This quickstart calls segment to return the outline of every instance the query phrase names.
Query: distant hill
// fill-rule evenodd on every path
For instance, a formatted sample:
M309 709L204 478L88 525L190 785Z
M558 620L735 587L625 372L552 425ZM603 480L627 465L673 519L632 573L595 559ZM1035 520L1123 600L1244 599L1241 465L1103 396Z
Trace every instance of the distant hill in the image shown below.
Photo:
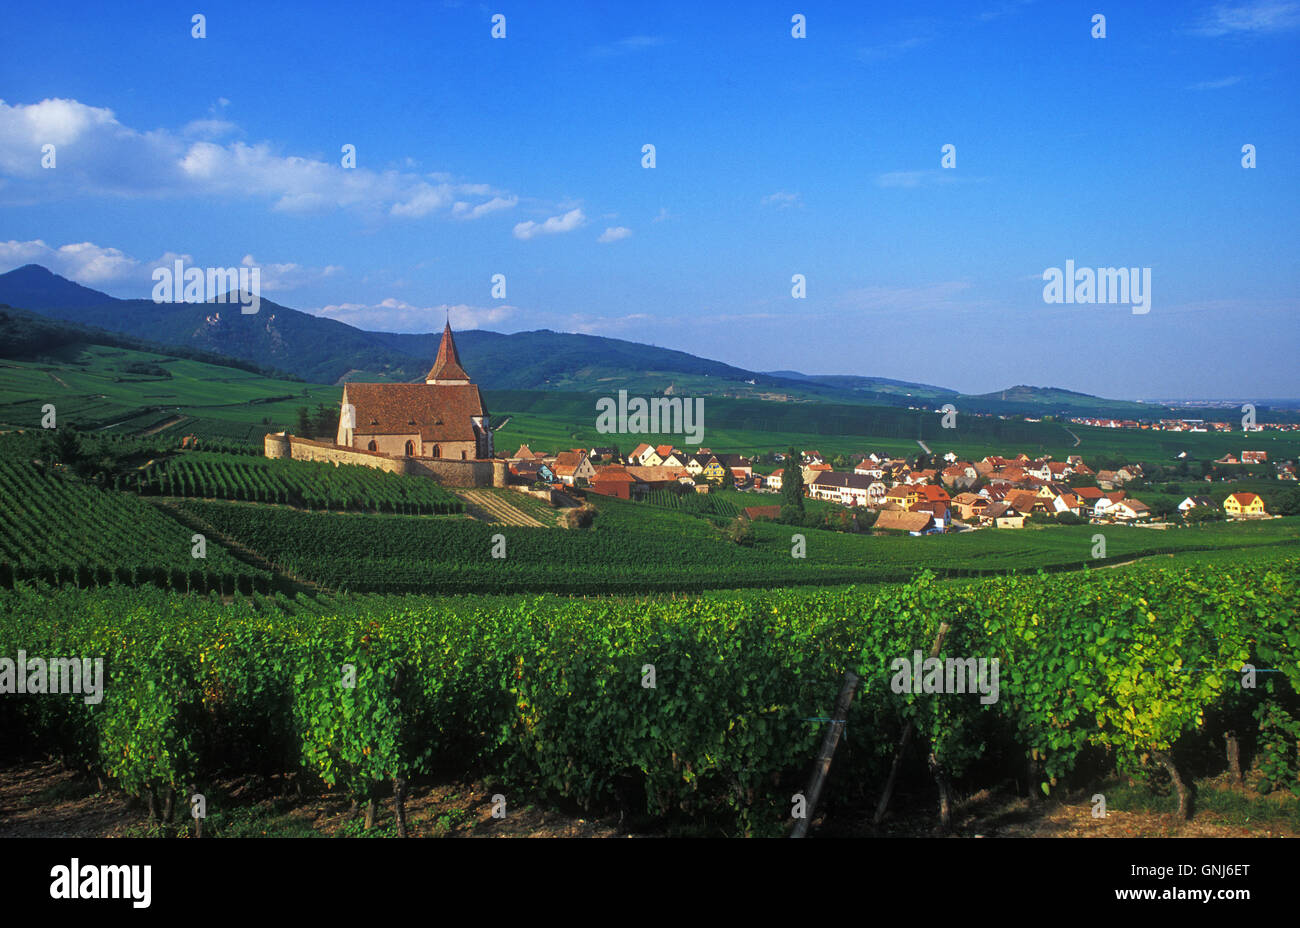
M143 352L155 352L217 366L229 367L279 379L294 380L293 376L277 369L211 352L179 346L172 346L84 325L56 320L0 303L0 357L30 361L61 360L68 351L91 345L119 348Z
M643 395L664 392L799 404L812 402L934 408L951 401L959 412L1010 416L1079 415L1127 417L1169 414L1170 407L1107 400L1063 389L1022 386L972 397L945 387L860 375L809 375L796 371L754 372L680 351L617 339L544 330L508 334L471 330L455 333L464 366L485 388L497 390L550 390L610 393L623 389ZM347 379L410 381L422 380L435 354L440 333L406 334L371 332L293 309L263 298L259 313L246 315L233 303L155 303L150 300L122 300L70 281L38 265L27 265L0 275L0 302L47 317L146 340L151 343L238 359L261 368L284 371L311 383L334 384Z
M117 301L112 296L76 283L35 264L28 264L1 275L0 302L15 306L41 311L90 307Z

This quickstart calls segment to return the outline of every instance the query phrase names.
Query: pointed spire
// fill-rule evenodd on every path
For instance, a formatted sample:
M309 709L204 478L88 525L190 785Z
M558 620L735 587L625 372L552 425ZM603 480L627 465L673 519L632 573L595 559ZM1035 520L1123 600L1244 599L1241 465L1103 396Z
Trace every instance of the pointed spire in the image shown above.
M469 383L470 378L461 366L448 318L434 364L426 378L426 383L433 384L456 383Z

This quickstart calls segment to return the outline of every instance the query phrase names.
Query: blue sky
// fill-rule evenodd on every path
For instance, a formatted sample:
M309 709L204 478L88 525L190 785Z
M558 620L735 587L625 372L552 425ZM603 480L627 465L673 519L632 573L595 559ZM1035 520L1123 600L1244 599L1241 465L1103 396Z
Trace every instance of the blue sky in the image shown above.
M369 329L436 331L449 309L454 326L510 332L540 328L607 335L681 349L753 369L888 376L983 392L1023 382L1128 398L1300 396L1300 53L1300 1L1102 3L973 1L898 4L899 13L860 4L541 3L265 4L21 4L0 65L0 271L33 261L117 296L147 297L152 269L179 256L202 267L256 263L264 297ZM1135 315L1127 305L1044 303L1042 273L1069 260L1081 267L1151 267L1151 311ZM806 275L807 299L791 298L791 275ZM491 276L506 275L507 299L492 298ZM792 14L806 16L806 39L791 38ZM356 145L356 169L340 166L342 145ZM206 15L206 38L191 37L194 11ZM506 16L506 38L491 38L492 14ZM956 168L940 167L942 145L956 146ZM1242 168L1242 145L1256 146L1257 168ZM1092 38L1094 12L1106 15L1106 38ZM645 143L656 145L656 167L640 166ZM55 144L55 168L40 167L45 143Z

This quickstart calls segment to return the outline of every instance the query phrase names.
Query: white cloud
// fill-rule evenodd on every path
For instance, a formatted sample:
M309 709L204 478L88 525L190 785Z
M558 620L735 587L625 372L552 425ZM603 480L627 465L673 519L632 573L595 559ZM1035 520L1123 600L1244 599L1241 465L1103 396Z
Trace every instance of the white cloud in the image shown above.
M594 57L613 57L663 45L664 41L663 37L638 35L622 39L617 41L592 48L590 54Z
M836 300L836 305L845 310L860 311L901 311L947 309L969 309L977 307L979 303L956 299L961 294L972 286L966 281L948 281L935 284L907 287L872 286L843 292Z
M1300 3L1283 0L1255 0L1251 2L1231 4L1219 4L1192 29L1193 33L1216 38L1225 35L1259 34L1285 31L1300 26Z
M1187 89L1195 91L1221 89L1232 86L1238 83L1242 80L1242 76L1231 76L1217 80L1201 82L1187 86Z
M484 215L501 210L512 208L518 204L518 197L513 196L509 197L494 197L488 201L475 206L463 201L458 201L454 203L452 212L455 217L465 219L476 219Z
M99 246L89 242L69 244L55 248L38 239L24 242L14 241L0 242L0 268L6 271L30 263L39 264L63 276L88 286L119 280L131 276L141 263L115 248Z
M290 213L350 208L398 218L418 219L444 210L467 219L494 212L515 199L485 184L459 182L447 174L341 167L338 161L279 154L268 142L216 141L238 129L234 124L215 116L190 122L178 132L161 129L142 131L120 124L112 110L63 99L47 99L31 105L0 103L0 180L18 181L0 186L8 203L33 203L90 196L155 197L222 197L269 200L274 210ZM56 168L41 168L41 147L49 142L56 146Z
M344 269L340 266L331 265L321 268L306 267L295 263L278 263L257 261L252 254L246 254L241 261L242 266L260 268L260 288L262 292L278 292L291 291L336 275Z
M480 307L463 304L420 307L390 297L376 304L340 303L306 311L318 316L332 319L366 330L409 333L438 332L449 315L453 328L462 329L478 328L487 324L495 324L510 318L517 308L511 305Z
M901 40L872 46L861 49L858 54L859 59L865 62L873 62L889 60L900 56L913 49L921 46L930 41L931 36L914 36Z
M572 231L582 226L587 221L580 208L574 208L560 216L551 217L540 223L530 220L516 224L513 230L514 237L523 240L528 240L540 235L557 234Z
M653 223L661 222L673 218L667 209L661 207L657 215L652 220Z
M168 250L153 260L141 261L116 248L97 245L91 242L71 243L55 248L41 240L0 242L0 272L30 263L39 264L65 277L87 286L117 285L126 298L145 298L153 285L152 272L159 267L172 268L178 259L187 267L198 265L193 255ZM342 266L330 265L322 268L310 267L291 262L283 263L258 261L252 254L246 254L238 264L261 269L261 290L265 292L290 291L333 277L343 270Z
M936 184L950 183L957 180L952 170L938 169L931 170L903 171L886 172L876 176L876 182L878 186L886 188L914 188ZM974 178L964 178L970 180Z
M598 237L598 242L605 243L615 242L629 237L633 234L631 229L621 226L616 227L609 227Z
M794 192L779 191L763 197L761 201L763 205L773 205L779 208L786 208L802 204L800 193Z

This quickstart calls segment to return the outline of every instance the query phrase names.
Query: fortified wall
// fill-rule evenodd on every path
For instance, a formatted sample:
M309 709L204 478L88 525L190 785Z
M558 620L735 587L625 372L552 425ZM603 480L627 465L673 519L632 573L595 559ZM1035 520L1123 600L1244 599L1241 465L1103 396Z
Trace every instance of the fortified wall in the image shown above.
M266 434L264 441L264 453L267 458L290 458L296 460L359 465L400 474L433 478L445 486L465 488L492 486L506 487L508 473L505 461L492 459L486 460L459 460L418 457L398 457L376 452L341 447L333 444L301 438L283 432Z

